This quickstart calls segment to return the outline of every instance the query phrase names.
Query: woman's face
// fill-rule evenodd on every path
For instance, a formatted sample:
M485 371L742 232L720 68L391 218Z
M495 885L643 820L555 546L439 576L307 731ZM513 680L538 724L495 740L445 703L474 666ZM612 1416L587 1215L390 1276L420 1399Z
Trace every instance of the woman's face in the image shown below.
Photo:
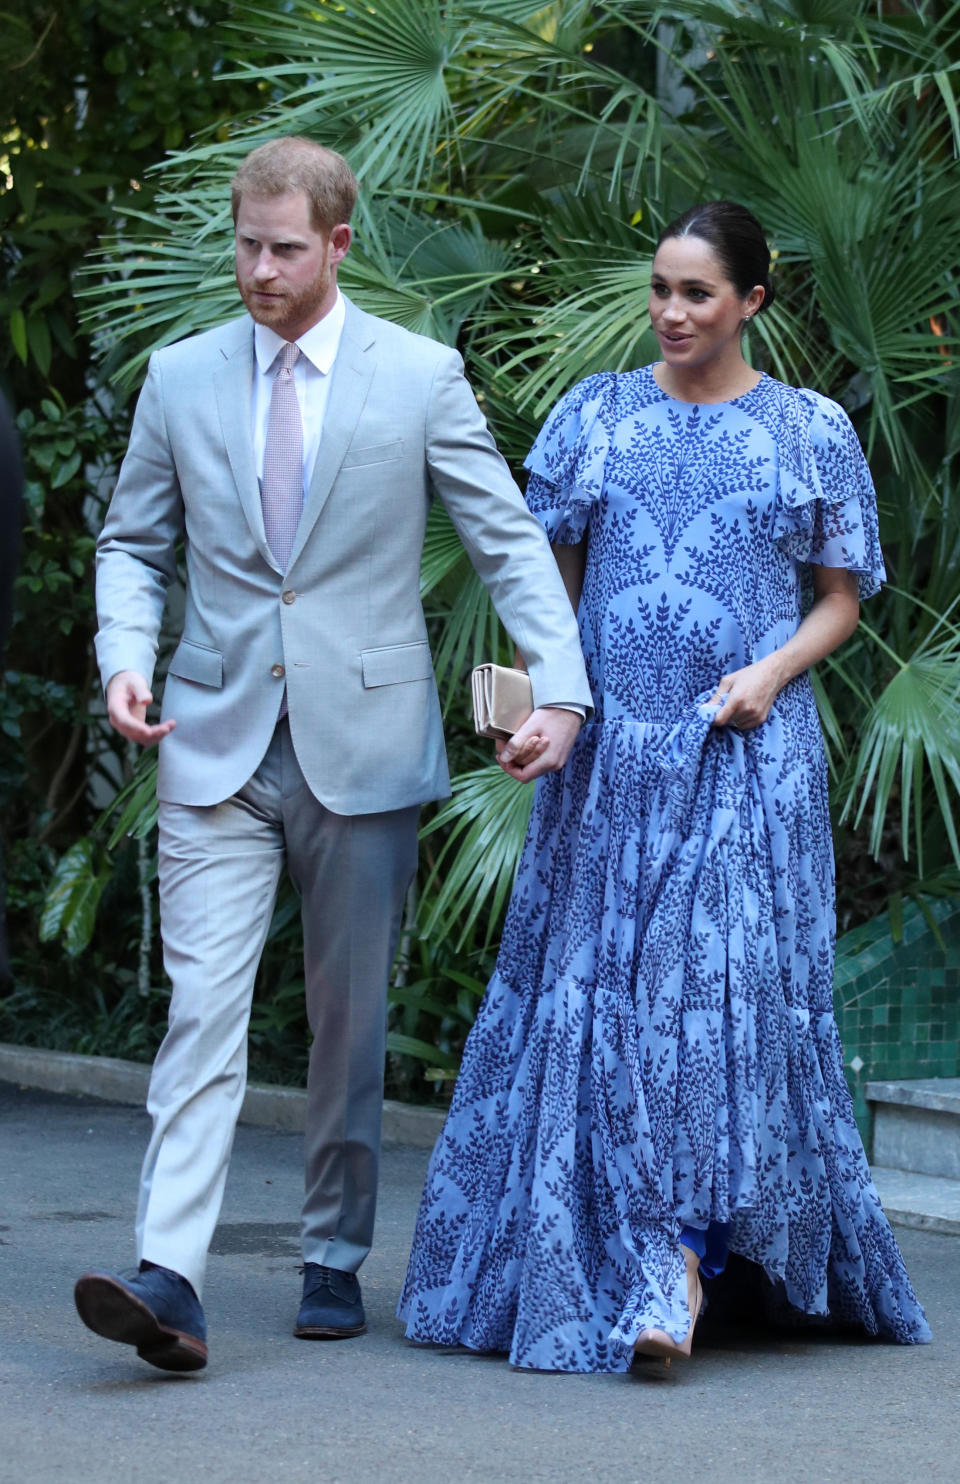
M758 285L745 296L740 296L710 245L701 238L690 236L666 239L657 250L652 266L649 314L666 363L677 370L700 369L727 356L740 356L739 343L744 319L756 312L763 300L764 290Z

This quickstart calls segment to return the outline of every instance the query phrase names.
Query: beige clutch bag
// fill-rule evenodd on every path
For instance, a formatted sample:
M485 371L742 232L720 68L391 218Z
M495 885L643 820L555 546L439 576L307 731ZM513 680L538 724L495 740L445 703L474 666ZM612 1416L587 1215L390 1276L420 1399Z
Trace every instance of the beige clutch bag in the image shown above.
M531 682L527 672L486 662L472 671L472 691L475 730L479 735L490 738L509 739L530 716L534 708Z

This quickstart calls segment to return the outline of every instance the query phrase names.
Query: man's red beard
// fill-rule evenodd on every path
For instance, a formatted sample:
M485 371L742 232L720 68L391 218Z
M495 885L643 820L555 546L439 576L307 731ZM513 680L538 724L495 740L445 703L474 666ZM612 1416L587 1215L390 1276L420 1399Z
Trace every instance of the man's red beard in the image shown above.
M259 291L252 281L245 281L236 273L237 286L244 304L253 319L281 333L285 326L307 323L314 317L329 289L331 277L329 268L325 267L309 285L295 293L276 285ZM259 297L260 293L268 297Z

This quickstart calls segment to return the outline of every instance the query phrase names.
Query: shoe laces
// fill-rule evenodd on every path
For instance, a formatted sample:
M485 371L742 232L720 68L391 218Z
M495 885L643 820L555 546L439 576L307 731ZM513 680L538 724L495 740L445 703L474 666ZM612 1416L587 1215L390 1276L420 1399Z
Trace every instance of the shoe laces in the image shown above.
M337 1296L349 1302L356 1296L353 1292L354 1286L360 1288L355 1274L343 1272L323 1265L312 1263L304 1263L301 1270L304 1276L304 1297L310 1297L323 1288L328 1288Z

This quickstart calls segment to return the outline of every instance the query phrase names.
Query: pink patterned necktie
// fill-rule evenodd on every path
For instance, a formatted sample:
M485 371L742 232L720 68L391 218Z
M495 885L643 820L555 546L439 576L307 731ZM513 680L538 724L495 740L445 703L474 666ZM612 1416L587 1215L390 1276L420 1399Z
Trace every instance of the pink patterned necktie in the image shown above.
M295 343L288 342L278 354L269 411L265 444L262 487L262 502L266 540L282 571L287 568L302 510L303 492L303 428L296 390L293 369L301 351Z

